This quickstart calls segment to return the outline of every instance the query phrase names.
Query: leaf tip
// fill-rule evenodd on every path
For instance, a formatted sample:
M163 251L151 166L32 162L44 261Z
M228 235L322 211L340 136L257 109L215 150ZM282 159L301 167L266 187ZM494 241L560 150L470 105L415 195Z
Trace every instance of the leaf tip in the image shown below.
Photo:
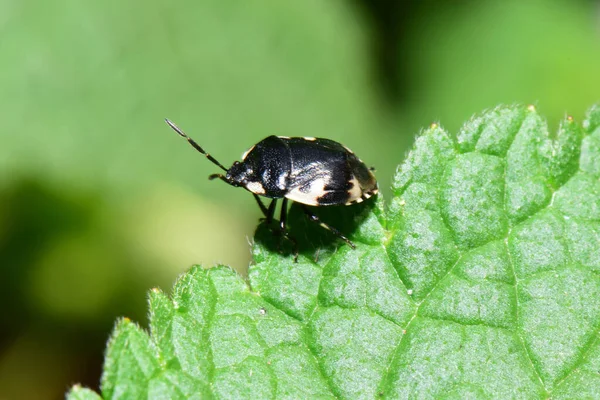
M94 391L84 387L78 383L73 385L66 395L64 399L71 400L101 400L101 397Z
M76 383L70 388L65 397L67 400L71 399L75 399L78 398L79 393L81 392L83 388L80 383Z
M128 332L132 329L136 329L138 327L136 323L127 317L121 317L116 321L114 329L112 334L109 340L109 344L121 334L127 332Z
M600 103L599 103L592 106L588 111L582 125L586 132L591 133L595 131L600 125Z

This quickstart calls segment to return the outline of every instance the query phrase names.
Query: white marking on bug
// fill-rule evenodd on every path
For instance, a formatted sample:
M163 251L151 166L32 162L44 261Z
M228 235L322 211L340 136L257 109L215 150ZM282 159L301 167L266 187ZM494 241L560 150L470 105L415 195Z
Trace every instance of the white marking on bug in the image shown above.
M346 149L350 154L354 154L354 152L350 149L347 147L343 145L341 146L345 148L343 149ZM361 162L362 162L360 159L358 160Z
M283 188L287 187L286 186L286 175L284 174L280 174L278 178L278 187Z
M287 140L291 139L289 136L277 136L278 138L283 139L289 139Z
M360 184L357 178L353 176L349 183L353 185L352 186L349 190L348 192L349 196L348 201L349 202L356 200L358 200L363 194Z
M253 146L245 152L243 153L241 158L243 162L244 159L245 160L248 155L255 147L255 145Z
M318 139L314 137L303 137L304 140L311 141L315 141Z
M286 194L285 197L291 200L302 204L311 205L318 205L318 198L322 196L328 192L325 189L325 187L328 183L323 177L312 180L307 191L302 192L299 187L293 189Z
M249 182L246 184L246 188L253 193L258 194L258 195L265 194L265 190L261 183L259 182Z
M363 201L364 199L368 199L370 198L374 195L378 193L378 187L375 187L369 191L364 193L362 197L363 197ZM403 205L402 203L401 205Z
M263 171L262 176L262 181L265 182L269 182L271 178L271 171L268 169L267 169Z

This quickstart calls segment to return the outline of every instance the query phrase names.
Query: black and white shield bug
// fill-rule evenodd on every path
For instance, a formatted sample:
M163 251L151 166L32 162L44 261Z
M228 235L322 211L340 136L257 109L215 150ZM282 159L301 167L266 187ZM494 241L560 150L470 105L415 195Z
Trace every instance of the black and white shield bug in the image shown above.
M286 226L287 204L288 200L300 203L308 218L335 234L354 249L355 245L335 228L321 221L306 206L350 205L362 202L379 192L377 182L372 172L351 150L337 142L327 139L308 137L269 136L258 143L243 154L241 161L235 161L230 168L226 168L188 136L171 121L166 119L167 124L190 143L194 148L223 170L226 174L211 174L210 179L218 178L232 186L244 188L252 193L265 216L268 226L272 222L277 200L282 199L281 213L279 223L282 234L296 245L295 240L287 235ZM264 205L259 196L273 199L268 207Z

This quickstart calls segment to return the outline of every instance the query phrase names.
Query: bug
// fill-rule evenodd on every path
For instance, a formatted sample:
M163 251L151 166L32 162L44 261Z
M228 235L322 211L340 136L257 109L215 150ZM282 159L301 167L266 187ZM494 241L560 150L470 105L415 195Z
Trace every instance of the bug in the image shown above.
M337 142L327 139L308 137L269 136L256 144L243 154L241 161L235 161L229 169L225 167L171 121L165 118L167 124L214 164L223 170L226 174L211 174L208 179L219 179L234 187L242 187L252 193L265 217L268 227L273 222L277 200L282 198L279 225L282 235L294 244L295 260L297 262L298 253L296 241L286 233L287 201L298 202L309 219L336 235L354 249L355 245L337 229L319 219L307 206L352 205L363 201L378 193L377 181L371 170L348 148ZM260 196L272 199L268 207L261 201Z

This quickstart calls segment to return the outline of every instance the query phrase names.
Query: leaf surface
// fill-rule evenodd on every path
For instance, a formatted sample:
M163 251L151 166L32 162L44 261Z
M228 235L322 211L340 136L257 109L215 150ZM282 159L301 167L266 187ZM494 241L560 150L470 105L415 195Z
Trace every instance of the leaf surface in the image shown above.
M554 138L549 135L545 123L533 107L503 106L487 111L465 124L455 140L437 124L420 134L411 153L396 173L389 207L384 210L382 198L358 206L316 210L321 218L348 234L357 245L356 251L339 243L328 233L308 223L297 207L291 210L291 231L300 244L301 254L297 264L288 252L277 253L277 242L263 225L258 230L248 282L226 267L193 268L176 282L171 298L155 288L150 294L150 335L125 318L118 323L109 343L102 382L102 394L105 399L132 398L409 398L600 398L600 342L597 335L600 324L600 107L592 107L582 127L567 117ZM93 393L76 387L68 394L71 399L97 398Z

